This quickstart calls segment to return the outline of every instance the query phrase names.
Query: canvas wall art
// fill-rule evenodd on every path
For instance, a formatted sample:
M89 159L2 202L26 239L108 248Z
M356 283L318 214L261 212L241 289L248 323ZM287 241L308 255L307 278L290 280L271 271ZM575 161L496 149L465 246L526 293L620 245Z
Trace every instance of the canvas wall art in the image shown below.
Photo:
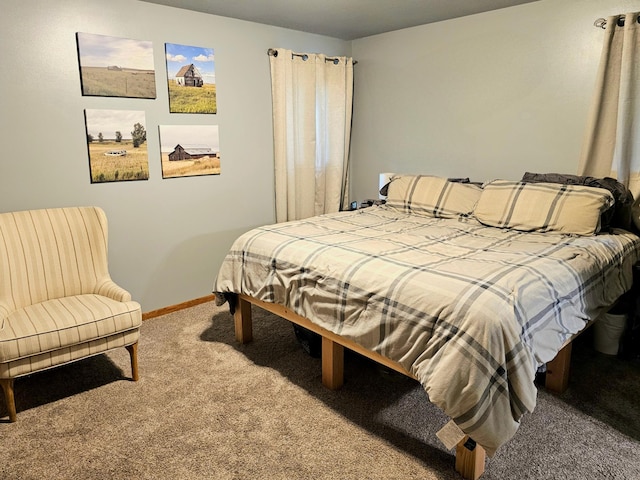
M168 178L205 175L219 175L221 172L218 125L160 125L159 129L162 164L162 178Z
M85 115L86 133L89 157L91 183L97 183L138 180L147 180L149 176L147 144L146 140L145 111L119 110L85 109Z
M169 107L170 113L189 113L212 114L217 113L217 104L215 74L214 49L167 43L165 44L169 98Z
M152 42L79 32L76 34L82 91L82 95L89 96L125 97L134 98L156 98L155 74Z

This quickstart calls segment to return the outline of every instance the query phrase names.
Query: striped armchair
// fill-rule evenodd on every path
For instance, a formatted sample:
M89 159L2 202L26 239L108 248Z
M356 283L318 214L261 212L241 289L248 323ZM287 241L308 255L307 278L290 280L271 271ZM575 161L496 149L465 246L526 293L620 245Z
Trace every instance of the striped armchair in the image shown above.
M16 422L16 410L14 396L14 378L91 356L119 347L126 347L130 354L133 380L138 380L137 347L141 322L141 307L137 302L131 301L131 295L112 281L108 272L107 251L107 220L104 212L98 207L74 207L25 211L0 214L0 380L10 421Z

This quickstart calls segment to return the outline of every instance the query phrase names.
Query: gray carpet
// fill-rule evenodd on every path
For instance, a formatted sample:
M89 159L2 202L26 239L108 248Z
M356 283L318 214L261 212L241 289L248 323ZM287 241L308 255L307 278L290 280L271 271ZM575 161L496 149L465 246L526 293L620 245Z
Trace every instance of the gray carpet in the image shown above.
M144 322L139 346L140 382L131 382L128 355L124 349L16 380L17 424L0 423L0 479L16 479L456 479L453 454L443 447L434 434L449 420L427 400L426 394L416 382L397 374L390 374L355 354L345 356L345 386L338 392L329 391L320 384L320 361L305 354L299 347L289 322L254 309L254 343L242 346L234 342L232 318L225 309L207 303ZM483 479L640 479L640 364L593 352L587 333L575 344L570 389L560 398L540 390L536 412L526 416L516 436L489 461ZM0 401L0 415L7 414Z

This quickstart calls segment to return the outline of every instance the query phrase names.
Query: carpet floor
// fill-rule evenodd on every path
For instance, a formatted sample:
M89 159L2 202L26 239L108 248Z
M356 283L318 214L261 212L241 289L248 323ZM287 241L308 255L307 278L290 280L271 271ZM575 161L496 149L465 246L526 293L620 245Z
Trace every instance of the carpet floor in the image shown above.
M461 478L455 473L453 452L445 449L435 434L449 419L430 402L418 382L388 371L355 354L345 354L345 387L335 392L321 386L321 361L304 353L295 339L291 323L254 308L254 342L240 346L234 339L233 320L226 307L206 303L143 322L139 347L140 381L131 382L129 358L125 348L16 380L15 385L18 422L8 423L5 406L0 399L0 478L5 480L50 479L328 479L433 479L444 480ZM592 349L588 332L575 342L569 390L559 397L540 389L536 411L525 416L516 435L489 460L483 479L640 479L640 363L600 354Z

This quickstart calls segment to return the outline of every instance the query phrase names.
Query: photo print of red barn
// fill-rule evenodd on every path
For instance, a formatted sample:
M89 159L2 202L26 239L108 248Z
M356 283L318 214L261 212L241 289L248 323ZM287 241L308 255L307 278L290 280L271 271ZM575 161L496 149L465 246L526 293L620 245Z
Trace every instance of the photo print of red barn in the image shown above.
M162 125L159 127L162 168L162 178L208 175L217 175L221 173L218 125Z
M209 113L213 114L217 113L217 105L214 56L214 49L206 48L165 43L169 96L169 107L170 113Z

